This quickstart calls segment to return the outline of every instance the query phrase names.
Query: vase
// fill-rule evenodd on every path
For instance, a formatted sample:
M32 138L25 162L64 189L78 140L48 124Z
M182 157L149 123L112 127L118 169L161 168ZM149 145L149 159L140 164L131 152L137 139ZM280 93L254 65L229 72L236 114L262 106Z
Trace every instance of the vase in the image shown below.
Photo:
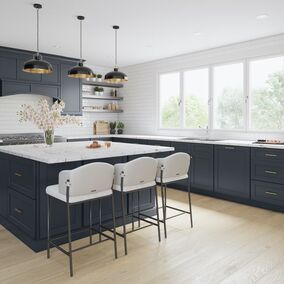
M46 145L48 146L52 146L54 142L54 129L50 129L52 130L45 130L44 133L44 140Z

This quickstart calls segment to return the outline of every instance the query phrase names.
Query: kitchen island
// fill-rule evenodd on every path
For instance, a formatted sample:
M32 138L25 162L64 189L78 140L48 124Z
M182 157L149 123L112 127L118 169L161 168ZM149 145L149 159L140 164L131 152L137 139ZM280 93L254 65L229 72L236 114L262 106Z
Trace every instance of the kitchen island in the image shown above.
M0 147L0 223L21 240L35 251L39 251L45 249L46 245L46 197L45 190L47 186L58 183L58 175L61 170L73 169L85 164L98 161L102 162L107 162L112 164L130 161L132 159L142 156L147 156L158 157L170 154L175 149L172 147L168 147L148 145L142 145L112 142L110 148L103 147L95 149L88 149L89 142L75 142L71 143L57 143L50 147L40 144L22 145L4 146ZM55 220L51 224L51 232L52 236L57 236L66 232L66 208L60 201L52 200L51 207L51 220ZM81 229L88 226L89 222L87 203L72 206L71 214L72 224L72 230L78 230L77 238L81 238L85 236ZM153 189L149 188L140 193L140 205L141 209L152 209L154 205L154 200ZM111 220L111 199L106 199L102 201L102 220L107 221ZM127 212L130 213L137 208L137 195L131 196L126 195ZM116 205L116 215L121 217L121 210L119 196L117 193L115 197ZM98 206L94 205L94 223L98 222ZM64 238L61 242L65 242Z

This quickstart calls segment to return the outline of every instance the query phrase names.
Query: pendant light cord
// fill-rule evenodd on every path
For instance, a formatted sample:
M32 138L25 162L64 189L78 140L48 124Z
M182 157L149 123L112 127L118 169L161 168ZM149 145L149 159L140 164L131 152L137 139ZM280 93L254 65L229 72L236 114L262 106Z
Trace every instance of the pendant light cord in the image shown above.
M82 64L82 20L80 20L80 61Z
M115 29L115 68L118 68L117 63L117 29Z
M37 56L39 56L39 8L37 8Z

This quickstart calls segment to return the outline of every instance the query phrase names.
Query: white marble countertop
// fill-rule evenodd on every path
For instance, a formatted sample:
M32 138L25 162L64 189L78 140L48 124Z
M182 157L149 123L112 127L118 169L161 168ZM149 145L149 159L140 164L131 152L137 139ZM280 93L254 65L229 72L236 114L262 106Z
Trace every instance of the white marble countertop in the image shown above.
M106 148L103 146L100 148L90 149L86 147L90 144L90 141L85 141L83 142L74 142L70 143L66 142L62 143L56 143L51 147L41 144L12 145L0 147L0 152L17 156L41 162L49 164L78 161L98 159L133 155L148 154L152 153L174 151L173 147L154 146L148 145L142 145L127 143L122 143L112 142L110 148ZM103 145L103 141L99 142Z
M200 139L196 138L183 140L187 137L173 136L175 137L167 136L161 136L139 135L127 135L121 134L123 135L94 135L74 136L70 136L65 138L70 141L78 139L89 139L110 138L114 137L123 138L152 140L171 141L176 142L176 141L180 142L189 143L200 143L205 144L224 145L239 146L252 147L265 148L280 149L284 149L284 145L278 144L257 144L253 143L256 141L248 140L230 140L222 139L210 140L200 138Z

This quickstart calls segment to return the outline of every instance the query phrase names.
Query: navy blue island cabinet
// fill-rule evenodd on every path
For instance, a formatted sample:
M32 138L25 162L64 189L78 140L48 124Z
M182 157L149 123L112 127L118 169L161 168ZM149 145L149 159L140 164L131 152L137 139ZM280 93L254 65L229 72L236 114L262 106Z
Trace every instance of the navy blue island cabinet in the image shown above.
M48 54L42 54L44 59L51 63L54 71L50 74L35 74L27 73L22 70L25 62L32 58L34 52L4 47L0 47L0 96L8 96L18 94L33 94L44 95L52 98L55 100L59 99L65 101L65 107L64 114L81 115L82 113L81 79L68 78L68 70L73 66L77 64L78 59Z
M58 174L62 170L75 168L87 163L98 161L108 162L112 164L129 161L132 157L128 156L89 161L81 161L52 164L43 163L11 155L0 153L0 223L31 248L35 251L40 251L46 249L47 223L47 200L45 191L47 186L58 183ZM59 236L65 233L67 229L66 206L61 202L51 198L51 236ZM81 238L85 236L81 229L87 227L89 222L88 204L73 205L71 210L72 228L75 232L78 231L74 238ZM149 209L149 215L154 207L153 188L149 188L141 191L140 198L140 204L142 209ZM111 207L111 199L106 199L102 201L102 219L107 222L112 220ZM131 196L125 195L125 203L127 207L127 212L129 213L138 206L132 202L137 202L137 196ZM116 213L117 217L121 216L121 203L120 196L117 192L115 196ZM94 207L94 223L98 222L98 205L95 201ZM64 237L61 242L63 243L67 241Z

